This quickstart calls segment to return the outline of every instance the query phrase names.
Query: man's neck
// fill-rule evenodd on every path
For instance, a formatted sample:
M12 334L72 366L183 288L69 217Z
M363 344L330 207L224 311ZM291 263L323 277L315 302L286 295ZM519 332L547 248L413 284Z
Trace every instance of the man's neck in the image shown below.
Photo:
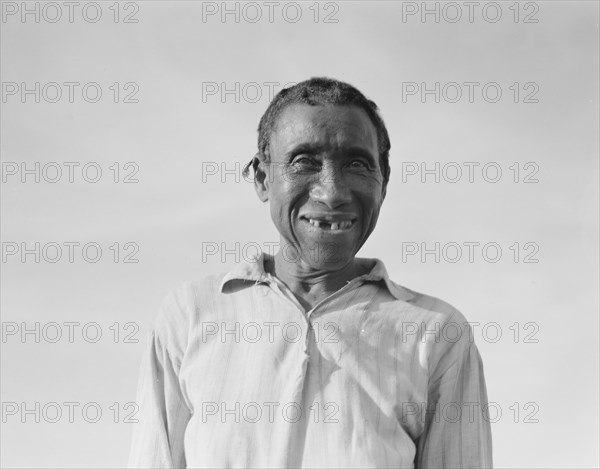
M302 306L308 311L321 301L336 292L353 279L364 273L354 258L346 265L336 271L316 270L300 259L295 262L285 259L280 250L269 262L265 264L265 269L285 284L294 294Z

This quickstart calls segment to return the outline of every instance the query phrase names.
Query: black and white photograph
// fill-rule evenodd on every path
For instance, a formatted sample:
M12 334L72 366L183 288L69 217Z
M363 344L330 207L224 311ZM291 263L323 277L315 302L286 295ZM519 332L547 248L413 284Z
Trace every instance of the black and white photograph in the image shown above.
M600 73L599 2L595 0L481 1L207 1L191 0L0 1L0 196L0 393L0 468L471 468L600 468Z

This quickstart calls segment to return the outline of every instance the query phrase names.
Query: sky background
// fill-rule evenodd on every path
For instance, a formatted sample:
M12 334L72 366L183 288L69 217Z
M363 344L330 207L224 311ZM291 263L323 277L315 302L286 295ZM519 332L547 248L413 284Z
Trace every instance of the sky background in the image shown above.
M492 425L495 467L598 467L598 235L598 3L593 1L497 3L481 2L470 20L468 6L457 1L462 17L446 3L427 3L440 14L421 17L421 2L280 2L270 19L266 4L227 3L234 12L221 18L221 3L184 1L100 2L99 10L81 1L70 22L68 7L58 1L62 14L43 3L26 2L38 15L21 16L21 2L2 2L1 43L2 272L1 462L4 467L122 467L126 461L133 424L125 422L135 395L141 354L159 306L168 291L189 279L226 271L266 243L279 241L267 210L238 172L256 151L256 127L269 102L269 90L316 76L334 77L353 84L379 105L390 135L392 175L378 227L358 255L383 259L393 280L409 288L441 298L457 307L476 326L474 336L484 362L489 398L503 412ZM98 262L87 262L80 246L96 242L103 250ZM40 243L41 261L11 251ZM96 423L85 421L81 410L87 403L90 421L99 407L103 413ZM22 182L21 165L34 170L38 162L40 182L30 173ZM434 249L438 242L440 257L422 255L421 248ZM22 411L38 404L40 421ZM71 422L64 402L77 402ZM62 246L62 258L53 264L55 244ZM52 402L61 404L63 415L51 424L56 415ZM52 184L56 166L63 168L62 177ZM423 88L433 90L438 82L440 93L422 95ZM65 322L75 322L72 343ZM21 336L22 328L36 329L41 333ZM34 90L38 81L40 92L22 95L23 87ZM97 166L103 171L99 181L91 184ZM72 263L65 243L75 243ZM473 98L469 100L467 83L475 82ZM75 164L72 183L65 162ZM54 343L56 327L59 323L63 336ZM66 82L75 82L72 101ZM96 86L103 90L99 101L94 101ZM474 245L472 263L466 243ZM126 175L139 182L122 183ZM422 167L434 170L423 178ZM475 168L470 182L467 165ZM93 245L84 255L94 257Z

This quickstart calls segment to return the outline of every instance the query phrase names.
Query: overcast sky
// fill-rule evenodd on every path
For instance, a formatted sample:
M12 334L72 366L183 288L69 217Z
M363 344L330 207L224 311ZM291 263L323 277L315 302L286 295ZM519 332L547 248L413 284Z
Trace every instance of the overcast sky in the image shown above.
M124 3L98 2L99 9L84 2L70 13L64 2L48 7L28 3L33 12L22 18L21 2L4 2L1 27L2 237L2 402L44 406L47 402L99 403L104 415L96 424L86 422L77 409L72 424L65 415L55 424L3 413L2 465L13 467L120 467L126 461L132 424L123 423L123 406L134 400L141 352L160 303L169 290L190 279L226 271L260 246L264 250L279 239L267 210L239 172L256 151L256 129L273 91L316 75L349 81L378 104L390 134L392 175L377 229L358 255L382 259L396 283L446 300L479 326L474 335L484 361L490 401L499 405L503 415L492 425L496 467L590 467L598 465L598 3L594 1L502 3L484 2L470 13L464 2L428 5L434 12L422 17L421 2L282 2L270 11L267 3L228 3L231 12L222 17L221 2L144 1ZM72 344L65 337L50 344L51 323L79 322ZM89 343L80 331L95 321L104 335L97 343ZM21 340L22 321L28 328L47 327L38 344L33 333ZM22 248L34 249L39 242L40 263L30 253L22 263ZM110 406L117 401L121 410L117 424ZM97 245L103 250L98 262L91 262ZM65 243L74 243L72 264ZM123 343L127 332L139 343ZM58 243L63 256L55 263L56 247Z

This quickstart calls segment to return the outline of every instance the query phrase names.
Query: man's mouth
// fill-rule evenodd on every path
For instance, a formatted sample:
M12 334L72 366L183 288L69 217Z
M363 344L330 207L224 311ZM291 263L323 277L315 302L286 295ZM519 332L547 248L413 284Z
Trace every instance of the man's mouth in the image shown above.
M301 218L309 224L316 228L326 231L340 231L349 230L355 223L357 219L356 217L351 218L347 217L325 216L302 216Z

